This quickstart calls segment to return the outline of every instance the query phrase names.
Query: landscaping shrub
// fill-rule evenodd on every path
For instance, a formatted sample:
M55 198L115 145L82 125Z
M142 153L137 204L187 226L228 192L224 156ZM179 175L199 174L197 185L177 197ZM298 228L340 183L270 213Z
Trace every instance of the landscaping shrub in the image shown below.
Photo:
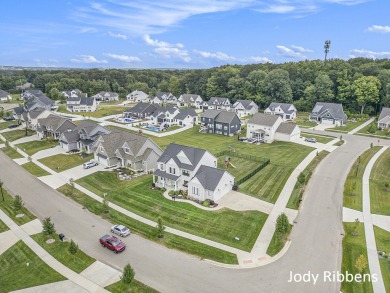
M163 187L159 190L163 193L167 190L165 187Z
M205 207L209 207L210 205L210 201L208 200L206 200L202 202L202 205Z

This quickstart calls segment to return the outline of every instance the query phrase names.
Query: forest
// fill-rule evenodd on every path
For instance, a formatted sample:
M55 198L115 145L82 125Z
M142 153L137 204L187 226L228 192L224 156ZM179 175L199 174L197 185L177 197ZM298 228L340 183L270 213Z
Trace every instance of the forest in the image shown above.
M101 91L112 91L118 93L122 99L130 92L134 90L141 90L153 97L158 91L171 92L177 96L185 93L200 94L204 100L217 96L229 98L233 102L239 99L254 100L262 110L272 101L293 103L299 111L310 111L316 101L342 103L347 112L353 114L363 114L375 115L384 107L390 107L390 59L378 59L355 58L347 60L330 59L325 62L320 60L293 62L278 64L227 65L213 68L192 70L134 69L99 69L5 70L0 71L0 88L11 93L18 93L15 87L29 81L34 84L35 88L43 90L50 98L57 100L63 98L59 91L77 88L91 96Z

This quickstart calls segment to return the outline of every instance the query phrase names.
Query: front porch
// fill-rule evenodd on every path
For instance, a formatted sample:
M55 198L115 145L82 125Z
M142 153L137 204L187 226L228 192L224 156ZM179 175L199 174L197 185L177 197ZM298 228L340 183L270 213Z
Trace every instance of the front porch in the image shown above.
M187 190L188 188L187 186L188 182L180 179L180 176L176 176L172 174L166 173L165 172L160 170L156 170L153 175L153 182L156 186L161 188L165 188L168 190L175 190L173 191L182 190Z

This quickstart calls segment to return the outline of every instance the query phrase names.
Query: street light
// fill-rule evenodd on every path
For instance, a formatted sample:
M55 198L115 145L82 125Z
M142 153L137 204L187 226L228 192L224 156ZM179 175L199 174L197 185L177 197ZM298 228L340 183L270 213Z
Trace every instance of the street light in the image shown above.
M325 42L324 49L325 55L325 59L324 61L328 60L327 59L327 55L329 52L329 50L331 42L330 40L326 40Z

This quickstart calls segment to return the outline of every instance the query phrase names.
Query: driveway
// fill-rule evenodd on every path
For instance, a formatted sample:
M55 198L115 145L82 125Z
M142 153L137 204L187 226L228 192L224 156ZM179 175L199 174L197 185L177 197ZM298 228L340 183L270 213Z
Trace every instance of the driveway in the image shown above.
M264 213L269 214L274 206L273 204L250 196L236 191L231 191L223 196L218 202L218 208L223 208L225 207L234 210L238 211L257 210Z
M99 164L99 165L88 169L84 169L82 165L63 171L58 174L68 179L72 178L75 180L87 176L96 172L103 171L107 171L104 166Z
M31 156L33 159L38 160L43 158L52 156L60 154L66 154L66 151L58 145L57 145L54 147L50 148L39 151Z

